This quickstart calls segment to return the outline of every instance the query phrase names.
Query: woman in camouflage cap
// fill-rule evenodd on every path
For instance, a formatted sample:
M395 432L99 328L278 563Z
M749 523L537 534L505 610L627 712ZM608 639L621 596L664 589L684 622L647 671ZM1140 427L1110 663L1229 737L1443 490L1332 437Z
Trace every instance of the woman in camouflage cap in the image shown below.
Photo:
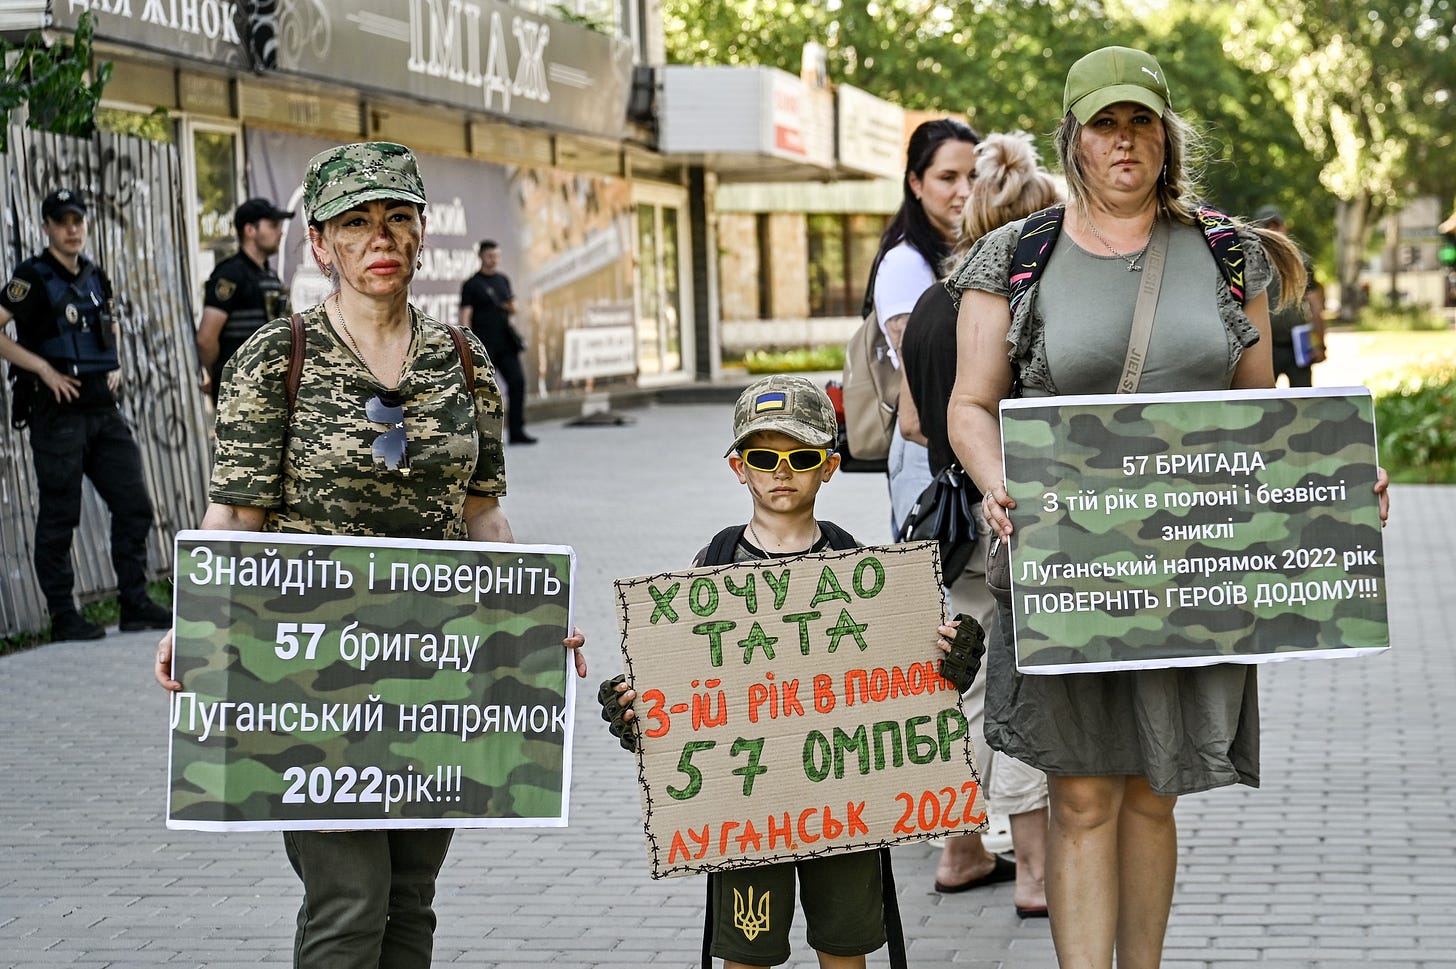
M301 314L302 371L290 374L294 343L290 320L275 320L262 328L229 360L218 403L216 460L202 528L506 542L515 540L499 500L505 493L501 399L486 352L475 336L427 317L409 303L409 290L425 239L425 192L416 159L408 148L387 142L340 145L312 158L305 178L304 199L312 257L336 288L324 301ZM450 842L449 829L395 829L367 831L289 831L284 834L288 858L305 885L294 949L295 966L428 969L432 957L435 882ZM182 688L171 676L171 633L160 645L155 676L169 690ZM581 634L576 630L564 644L574 651L577 673L585 676Z

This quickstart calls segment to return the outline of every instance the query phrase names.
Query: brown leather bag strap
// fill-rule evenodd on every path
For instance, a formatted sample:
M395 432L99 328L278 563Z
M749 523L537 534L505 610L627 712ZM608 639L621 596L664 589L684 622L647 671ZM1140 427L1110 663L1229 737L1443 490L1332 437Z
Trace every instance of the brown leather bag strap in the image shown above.
M295 407L304 360L306 339L301 315L293 314L290 320L290 357L285 386L288 413L291 417Z
M465 377L465 382L467 390L474 400L475 382L475 376L473 359L465 334L458 324L446 321L445 325L449 332L461 362Z

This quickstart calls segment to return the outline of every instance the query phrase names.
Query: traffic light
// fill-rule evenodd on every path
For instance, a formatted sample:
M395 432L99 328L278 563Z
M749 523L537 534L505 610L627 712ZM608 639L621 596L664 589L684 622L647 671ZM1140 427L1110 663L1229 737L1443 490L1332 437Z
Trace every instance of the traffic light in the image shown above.
M1442 265L1450 267L1456 265L1456 233L1444 233L1438 252L1438 258Z

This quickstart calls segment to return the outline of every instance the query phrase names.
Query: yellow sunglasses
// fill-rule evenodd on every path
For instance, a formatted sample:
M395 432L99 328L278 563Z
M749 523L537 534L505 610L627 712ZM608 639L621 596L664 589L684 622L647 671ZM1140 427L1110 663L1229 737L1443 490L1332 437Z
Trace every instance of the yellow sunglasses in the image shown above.
M766 448L749 448L740 450L739 454L741 458L749 467L762 472L775 472L783 461L787 461L790 469L796 472L807 472L818 468L825 463L830 452L823 448L804 448L782 451Z

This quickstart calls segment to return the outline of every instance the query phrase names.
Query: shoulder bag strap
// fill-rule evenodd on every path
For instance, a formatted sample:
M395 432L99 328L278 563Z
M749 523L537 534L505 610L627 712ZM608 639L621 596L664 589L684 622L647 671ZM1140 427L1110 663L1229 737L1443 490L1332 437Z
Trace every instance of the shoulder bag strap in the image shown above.
M466 387L473 397L475 385L473 360L466 337L459 325L453 322L446 322L445 325L448 329L461 363L465 378Z
M860 313L861 320L867 318L875 310L874 301L874 287L880 264L890 248L898 244L898 242L890 246L883 248L876 253L868 279Z
M306 338L301 315L294 313L290 320L290 357L285 386L288 415L291 418L295 408L304 360Z
M1160 218L1155 224L1143 269L1141 283L1135 307L1129 344L1122 374L1117 387L1117 393L1132 393L1138 389L1149 343L1166 260L1168 232L1166 221Z

